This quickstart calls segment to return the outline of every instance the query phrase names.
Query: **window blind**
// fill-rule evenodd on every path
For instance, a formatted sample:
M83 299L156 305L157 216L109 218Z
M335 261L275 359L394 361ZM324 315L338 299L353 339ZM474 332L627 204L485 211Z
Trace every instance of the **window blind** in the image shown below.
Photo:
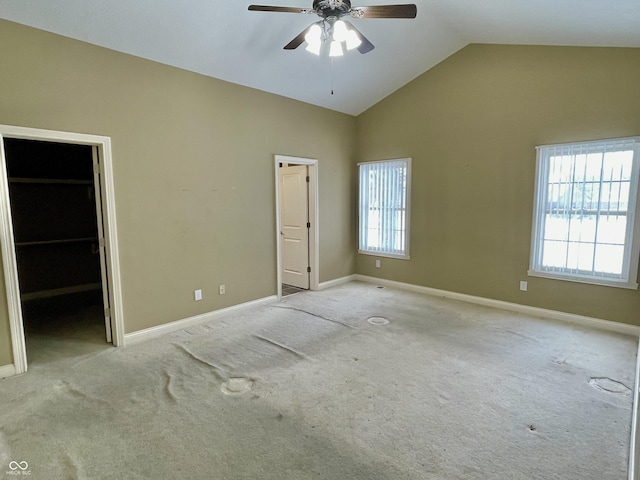
M359 252L364 253L376 254L386 256L408 257L409 187L410 183L410 159L400 159L387 161L360 163L359 168Z
M604 282L636 282L630 276L633 272L631 261L634 250L637 264L637 250L634 245L635 217L638 181L637 139L631 138L576 144L554 145L538 147L538 180L532 261L532 271L568 276L590 278Z

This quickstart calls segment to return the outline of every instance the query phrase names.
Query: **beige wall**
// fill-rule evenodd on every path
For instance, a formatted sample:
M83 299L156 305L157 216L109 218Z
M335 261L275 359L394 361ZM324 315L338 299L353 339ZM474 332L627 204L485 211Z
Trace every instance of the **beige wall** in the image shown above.
M319 159L320 231L320 282L354 273L354 216L353 197L356 119L349 116L199 75L0 20L0 40L2 63L0 70L0 123L108 136L112 138L118 230L126 333L275 294L276 290L274 153ZM11 363L4 293L0 297L0 365ZM194 303L193 290L201 288L205 299ZM227 295L217 296L217 286L225 283Z
M633 324L640 325L640 291L596 286L527 277L532 219L536 145L636 135L640 132L640 49L621 49L470 45L358 117L359 139L358 153L360 161L402 157L413 157L411 232L411 261L382 259L382 269L374 268L375 257L358 255L356 272L414 284ZM529 292L519 292L519 280L529 280Z
M275 253L273 153L319 158L321 241L320 281L358 273L454 291L640 325L640 292L527 277L535 163L534 145L640 134L640 50L470 45L361 115L358 119L0 20L0 44L3 48L0 75L0 123L108 136L112 138L126 331L129 332L275 294ZM355 254L355 160L413 157L411 261L382 259L382 269L374 269L374 257ZM12 362L4 293L0 297L0 366ZM192 298L195 288L203 288L204 300L195 304ZM519 292L518 281L529 280L529 292ZM227 296L216 295L219 283L227 284Z

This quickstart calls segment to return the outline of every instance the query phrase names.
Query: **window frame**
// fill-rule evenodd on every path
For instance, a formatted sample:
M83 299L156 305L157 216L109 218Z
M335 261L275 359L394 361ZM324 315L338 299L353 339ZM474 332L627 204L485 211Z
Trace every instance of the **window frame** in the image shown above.
M408 157L406 158L399 158L362 162L357 163L358 171L358 200L357 204L358 224L358 253L360 254L397 259L410 260L410 224L411 202L412 159ZM404 190L405 198L405 207L404 244L404 253L400 254L386 251L382 251L363 249L361 235L363 227L362 208L360 200L362 193L361 165L389 163L405 162L406 166L406 185Z
M640 258L640 136L536 146L537 155L536 164L536 177L530 259L528 276L598 285L638 290L638 271ZM605 151L606 146L616 143L623 144L631 144L633 152L627 214L628 221L626 230L621 278L609 278L562 271L551 271L544 269L542 265L544 221L546 212L550 165L549 160L550 156L546 153L551 149L581 147L586 150L600 147L601 151Z

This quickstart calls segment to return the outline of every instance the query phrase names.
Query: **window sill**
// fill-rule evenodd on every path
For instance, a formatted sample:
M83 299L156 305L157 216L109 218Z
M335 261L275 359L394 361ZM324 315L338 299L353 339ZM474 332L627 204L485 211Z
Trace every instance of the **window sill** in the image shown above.
M364 250L359 249L358 252L360 254L369 255L379 257L391 258L405 260L410 260L410 255L403 255L395 254L380 252L376 252Z
M529 270L527 271L528 276L565 281L595 285L628 289L633 290L638 290L638 283L609 280L598 278L587 277L562 274Z

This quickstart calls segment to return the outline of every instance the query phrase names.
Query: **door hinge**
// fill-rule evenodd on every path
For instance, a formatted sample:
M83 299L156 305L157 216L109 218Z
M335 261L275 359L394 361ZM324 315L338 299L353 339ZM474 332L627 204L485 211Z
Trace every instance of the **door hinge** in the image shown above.
M100 167L98 162L94 162L93 166L94 174L100 174Z
M111 312L109 307L108 307L104 309L104 313L106 318L110 318L111 316Z
M307 228L310 228L311 227L311 223L309 222L307 222Z
M309 183L310 181L310 176L306 176L306 182Z
M103 249L105 246L105 242L104 238L99 238L99 247Z
M307 272L310 273L311 272L311 268L309 265L307 268Z

